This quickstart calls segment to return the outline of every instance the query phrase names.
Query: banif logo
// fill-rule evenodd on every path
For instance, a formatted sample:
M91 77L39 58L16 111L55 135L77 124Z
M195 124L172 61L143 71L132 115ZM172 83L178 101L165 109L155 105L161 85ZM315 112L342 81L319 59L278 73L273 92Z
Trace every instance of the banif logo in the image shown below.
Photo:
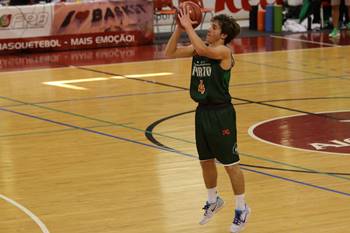
M38 28L44 28L48 21L49 15L47 12L42 12L34 13L36 12L32 13L21 13L13 15L13 19L10 25L11 30L12 29L19 29Z
M9 26L11 22L11 19L12 15L10 14L6 15L2 15L0 18L0 27L5 28Z

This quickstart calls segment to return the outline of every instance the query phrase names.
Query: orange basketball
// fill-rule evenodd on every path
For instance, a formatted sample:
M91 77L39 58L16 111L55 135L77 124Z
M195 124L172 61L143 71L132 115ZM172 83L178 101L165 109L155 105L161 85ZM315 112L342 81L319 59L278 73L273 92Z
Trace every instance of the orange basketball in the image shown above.
M191 21L196 21L196 23L191 25L194 28L198 27L201 23L202 19L202 15L201 8L199 5L194 2L190 1L184 1L186 2L182 2L179 7L181 9L185 9L186 7L189 13ZM181 24L177 16L177 24L181 26ZM179 14L179 13L180 12L176 13Z

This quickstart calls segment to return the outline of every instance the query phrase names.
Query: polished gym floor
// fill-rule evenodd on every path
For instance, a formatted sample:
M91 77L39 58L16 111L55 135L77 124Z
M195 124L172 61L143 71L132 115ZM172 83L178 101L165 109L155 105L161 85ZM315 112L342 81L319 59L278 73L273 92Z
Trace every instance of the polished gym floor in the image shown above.
M188 91L191 59L165 59L163 52L165 45L161 43L151 46L0 56L0 233L131 233L227 233L232 220L234 201L229 180L222 166L218 165L219 178L218 191L227 204L205 227L198 225L206 195L194 141L194 111L197 105L190 99ZM230 90L237 114L239 152L246 182L246 198L253 211L244 233L349 233L350 196L350 31L343 31L340 38L331 41L326 32L312 32L281 36L240 37L232 43L237 66L233 69Z

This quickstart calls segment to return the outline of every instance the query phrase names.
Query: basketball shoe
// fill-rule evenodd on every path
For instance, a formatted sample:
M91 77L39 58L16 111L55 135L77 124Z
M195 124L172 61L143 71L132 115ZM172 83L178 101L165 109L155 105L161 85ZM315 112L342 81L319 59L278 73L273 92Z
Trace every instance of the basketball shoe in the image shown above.
M334 28L330 34L329 33L329 37L335 38L336 37L340 37L340 32L338 28Z
M350 22L348 22L346 26L347 29L350 30Z
M222 208L224 204L224 200L218 196L215 203L208 203L207 201L203 208L204 212L205 210L203 217L199 223L201 225L203 225L207 223L214 215L216 213Z
M232 233L236 233L241 232L244 228L247 222L251 212L251 209L247 206L249 205L245 204L245 208L242 212L242 210L235 210L235 216L232 224L230 228L230 232Z

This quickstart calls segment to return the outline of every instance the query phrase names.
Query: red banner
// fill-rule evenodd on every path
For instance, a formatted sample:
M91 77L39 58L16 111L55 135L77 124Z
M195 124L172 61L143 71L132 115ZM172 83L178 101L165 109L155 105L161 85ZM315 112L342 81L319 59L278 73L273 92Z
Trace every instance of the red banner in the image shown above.
M63 50L91 48L113 47L124 46L131 46L149 44L153 43L153 33L145 34L140 31L129 31L127 32L118 32L100 33L72 35L60 35L45 37L26 38L16 39L8 39L0 40L0 52L10 53L11 52L26 50L31 51Z

